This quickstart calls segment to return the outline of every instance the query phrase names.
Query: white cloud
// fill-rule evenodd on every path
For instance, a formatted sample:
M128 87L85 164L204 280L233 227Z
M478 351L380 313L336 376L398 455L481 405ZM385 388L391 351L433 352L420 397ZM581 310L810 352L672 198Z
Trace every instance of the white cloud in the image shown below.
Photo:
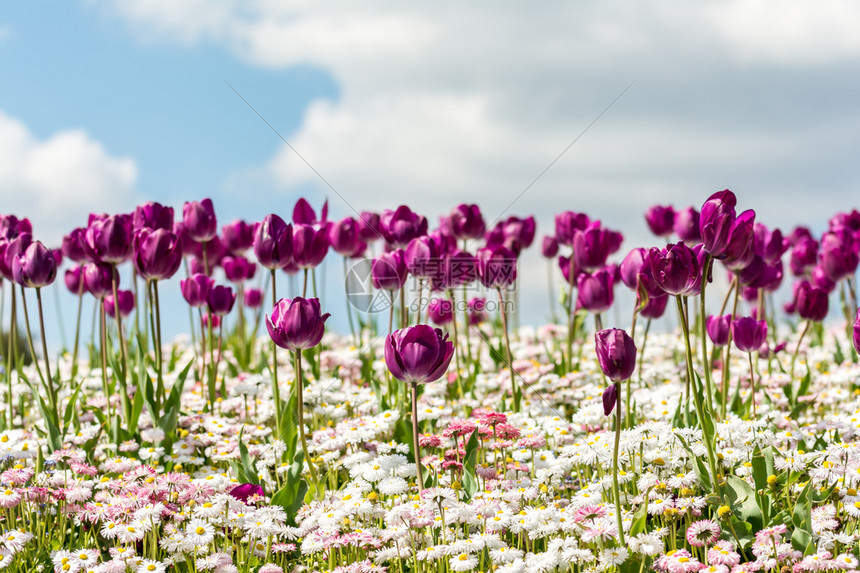
M101 144L82 130L70 130L60 131L45 139L37 138L22 121L0 112L0 186L3 190L3 212L31 218L36 238L55 244L72 227L85 224L89 212L107 212L128 209L134 205L133 191L137 175L137 168L133 159L111 156Z

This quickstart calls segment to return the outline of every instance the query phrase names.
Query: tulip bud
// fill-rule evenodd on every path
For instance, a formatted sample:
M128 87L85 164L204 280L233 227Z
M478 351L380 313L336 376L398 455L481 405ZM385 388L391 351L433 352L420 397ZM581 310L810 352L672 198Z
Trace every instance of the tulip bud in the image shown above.
M605 375L610 379L617 382L629 379L635 369L637 349L633 340L623 329L604 329L595 334L596 351L599 363Z
M385 361L392 375L400 381L421 384L437 380L443 376L449 365L454 353L453 343L448 340L448 335L427 325L418 325L398 330L387 336L385 343Z
M319 298L308 299L297 297L291 300L284 298L280 299L273 309L271 317L266 316L266 323L270 336L277 346L293 351L315 347L319 344L325 331L325 322L330 317L329 313L321 314Z
M767 334L767 323L764 321L758 321L751 317L742 317L733 322L731 328L732 336L736 347L743 352L752 352L758 350L764 344Z
M709 315L706 321L706 330L709 337L716 347L720 347L724 346L728 343L728 338L731 326L731 315L725 315L721 316Z
M675 219L675 212L673 206L666 206L654 205L646 211L645 216L646 223L653 234L659 237L669 236L673 231Z
M195 307L201 307L207 304L209 293L212 287L214 281L207 276L201 273L197 273L186 279L180 281L181 290L183 297L190 306Z
M23 286L31 288L39 288L49 285L55 280L57 271L57 264L52 252L40 242L36 241L32 243L21 253L13 259L12 272L15 282Z
M207 302L210 313L220 317L226 315L231 311L236 300L237 296L229 286L218 285L211 288L208 295Z
M207 242L213 239L217 233L217 221L212 201L208 197L199 202L195 201L187 202L183 205L183 225L190 238L201 243Z

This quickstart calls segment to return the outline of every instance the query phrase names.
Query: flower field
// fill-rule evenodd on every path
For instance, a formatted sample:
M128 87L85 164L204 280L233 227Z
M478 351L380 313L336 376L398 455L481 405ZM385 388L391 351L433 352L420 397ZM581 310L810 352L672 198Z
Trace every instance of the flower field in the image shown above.
M406 206L332 221L300 199L289 223L274 213L256 224L237 221L219 227L211 200L186 203L177 219L172 209L151 202L126 215L94 215L53 250L43 245L27 220L8 215L0 219L0 272L3 276L0 498L0 567L6 571L244 573L321 572L635 572L858 571L860 528L860 327L855 279L860 249L860 212L838 213L819 237L802 226L785 233L765 226L728 190L684 210L656 205L645 214L654 245L622 247L623 235L582 213L562 212L538 242L534 219L511 217L488 224L477 205L459 205L434 228ZM349 332L335 333L317 291L316 269L326 257L347 269L366 261L372 288L360 293L346 285ZM548 306L559 319L537 327L517 310L516 280L521 257L530 249L540 250L550 269ZM78 302L75 341L61 352L47 345L43 295L63 282ZM189 315L189 335L171 341L162 336L163 293L179 287ZM99 310L92 340L82 333L81 304L94 299ZM616 313L618 289L632 290L634 303ZM784 307L773 302L780 287L792 293ZM375 313L358 295L386 304Z

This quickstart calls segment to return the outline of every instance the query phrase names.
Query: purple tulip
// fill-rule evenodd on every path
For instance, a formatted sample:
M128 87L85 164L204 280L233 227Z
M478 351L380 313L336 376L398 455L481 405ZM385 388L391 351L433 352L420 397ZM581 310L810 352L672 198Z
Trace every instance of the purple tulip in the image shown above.
M653 279L649 260L650 254L648 250L644 248L633 248L622 261L619 267L620 280L629 288L635 292L638 292L640 287L644 288L647 293L652 296L664 293L657 285Z
M434 245L435 251L439 257L446 255L450 255L454 253L458 250L456 239L452 235L444 234L439 230L435 230L426 236L431 239Z
M204 243L212 240L217 235L217 221L212 201L208 197L200 201L186 202L183 206L183 225L190 238L199 243Z
M699 269L698 259L693 250L688 247L682 241L672 245L668 245L666 249L651 248L649 252L649 262L652 277L658 287L668 294L687 296L696 289L699 278Z
M227 251L234 256L242 255L254 244L255 234L255 225L249 224L242 220L237 219L230 223L222 226L221 233L222 243Z
M131 216L126 214L118 214L95 220L88 227L86 233L86 244L89 256L93 260L115 264L123 262L131 256L133 247L133 233Z
M372 261L371 272L371 278L373 286L378 289L392 291L399 290L405 283L407 276L407 272L402 249L397 250L381 254Z
M619 382L629 379L635 369L637 349L633 340L623 329L606 329L595 333L596 352L600 366L606 376L615 382Z
M118 300L118 304L121 317L125 318L131 314L135 306L135 300L133 292L129 290L117 290ZM115 319L115 307L113 293L108 293L104 296L103 301L104 309L108 316Z
M76 295L82 292L81 289L84 286L83 281L83 265L78 265L65 271L64 278L65 285L70 292Z
M230 496L246 504L251 497L261 497L265 496L263 488L259 485L244 483L246 484L241 484L234 487L228 492Z
M720 316L714 315L709 315L706 321L706 330L709 337L716 347L720 347L724 346L728 343L728 338L731 326L731 315L724 315Z
M233 257L229 256L225 256L222 260L221 264L224 269L226 277L229 281L236 283L252 279L256 272L256 265L243 256L239 256Z
M814 266L818 258L818 242L810 236L801 236L795 241L791 250L790 261L790 266L792 274L796 276L804 276L809 268Z
M134 235L133 248L134 255L133 259L134 267L141 276L147 279L162 280L172 277L177 271L182 263L183 251L180 239L175 233L160 228L153 231L148 228L143 228Z
M14 215L0 215L0 239L12 240L22 234L27 234L32 235L32 225L28 218L19 219Z
M201 307L206 306L209 294L214 282L211 278L202 273L198 273L180 281L180 286L183 297L190 306L195 307Z
M457 239L475 239L481 237L484 233L486 228L484 220L478 205L473 204L469 205L465 204L460 204L451 211L449 219L451 230L451 234Z
M307 269L315 267L321 263L327 253L329 246L326 227L315 229L313 226L305 224L296 224L293 229L293 261L302 269Z
M173 232L174 228L174 210L172 207L164 206L156 202L148 202L136 207L132 217L132 225L134 232L146 228L151 230L162 229Z
M801 318L817 322L824 320L828 312L828 291L811 285L806 281L802 281L796 290L795 299L795 309Z
M620 248L622 238L620 234L610 230L602 228L600 221L592 221L586 229L575 233L573 243L573 252L578 268L590 271L605 265L608 257Z
M321 213L321 218L318 220L314 210L304 198L300 198L295 204L293 212L293 224L302 224L315 226L319 223L324 225L327 221L327 215L328 207L327 200L324 204Z
M245 291L244 296L244 302L245 306L251 309L259 308L262 304L263 295L263 291L259 289L255 288L250 288Z
M325 331L325 322L330 317L329 313L321 314L320 302L318 298L306 299L299 296L291 300L284 298L280 299L273 309L271 316L266 315L266 323L270 336L277 346L293 351L315 347L320 343Z
M768 263L772 264L781 258L790 246L788 240L783 238L782 232L778 229L769 230L764 224L756 223L754 228L755 240L755 253L760 256Z
M584 309L590 312L599 313L604 312L610 308L614 300L613 289L614 285L613 274L606 269L600 269L591 274L586 273L580 274L577 280L577 294L576 309Z
M685 209L675 212L675 218L673 228L674 232L682 241L690 243L699 243L702 239L699 223L700 219L700 213L693 207L688 207Z
M558 265L566 284L572 282L575 284L578 277L582 272L581 269L577 268L574 256L572 255L568 257L562 256L558 256ZM571 268L573 271L573 275L571 278Z
M755 213L751 210L746 211L739 216L735 214L736 198L733 192L725 190L713 194L702 206L699 223L705 251L717 259L724 259L729 262L739 262L750 256L753 245Z
M478 276L482 284L488 288L497 288L508 287L515 283L517 272L517 257L513 251L503 246L491 248L487 247L478 250L476 256Z
M752 317L742 317L734 321L731 326L731 332L736 347L743 352L752 352L757 350L764 344L767 334L767 324L765 320L759 321Z
M12 267L12 272L15 282L23 286L31 288L39 288L49 285L55 280L57 272L57 263L51 251L40 242L36 241L30 244L23 252L18 254L13 260Z
M435 324L440 326L451 322L454 318L453 311L453 306L450 300L446 298L434 298L429 302L427 311L429 319Z
M86 230L82 228L75 228L67 235L63 237L62 247L63 253L66 257L74 262L79 263L87 262L89 259L86 247Z
M116 278L117 288L119 285L119 275L112 265L105 263L100 263L92 262L85 265L83 271L83 278L86 290L98 299L102 299L107 293L112 292L113 284L113 279Z
M559 244L569 246L573 245L574 236L577 231L583 231L589 225L590 221L589 217L583 213L577 213L570 211L566 211L555 216L555 235Z
M672 234L675 221L675 209L671 206L654 205L647 210L645 214L646 223L653 234L659 237L664 237Z
M555 258L558 254L559 250L559 244L557 239L553 236L544 236L542 242L542 256L546 258L551 259Z
M722 254L716 258L721 258L726 266L733 270L741 269L747 265L755 255L755 236L754 232L755 218L755 212L751 210L747 210L740 214L732 224L728 241Z
M830 279L826 271L820 265L816 265L812 270L810 274L811 282L812 284L828 293L834 292L837 283Z
M395 211L385 210L380 217L380 225L384 239L394 247L405 247L413 239L419 236L426 235L428 227L426 218L417 214L412 212L410 208L404 205L400 205Z
M232 309L236 300L237 296L229 286L219 285L215 285L209 291L207 301L208 308L210 313L219 317L227 315Z
M0 240L0 274L8 280L15 281L13 274L13 264L18 255L24 252L32 242L32 236L28 233L22 233L11 239Z
M855 317L855 321L853 327L853 334L852 338L854 347L856 352L860 353L860 309L858 309Z
M670 295L663 293L659 295L650 295L644 307L640 310L639 314L646 318L653 319L657 319L663 316Z
M347 217L328 226L328 240L331 247L335 252L344 256L350 256L355 252L359 239L359 227L357 222L351 217Z
M364 241L370 243L382 238L382 233L380 225L380 215L372 212L362 211L357 221L358 227L359 238Z
M441 263L439 250L435 241L429 236L422 236L411 240L403 252L403 260L407 270L411 274L416 277L425 278L429 278L434 274L439 272Z
M478 325L488 320L489 316L487 309L487 302L486 298L478 297L473 297L468 301L467 308L467 312L469 324L473 326Z
M453 253L444 257L441 265L440 272L431 277L431 283L434 288L445 289L450 289L455 287L472 283L478 278L477 268L478 264L476 258L465 250L458 250Z
M454 344L448 340L448 335L427 325L419 325L397 330L386 337L384 354L386 363L391 374L400 381L416 384L423 384L437 380L444 375L454 354Z
M819 264L829 279L835 283L855 273L858 265L858 253L853 247L852 242L847 233L841 233L827 232L822 237L819 249Z
M602 401L605 416L609 416L613 411L618 399L618 384L612 384L604 390L602 397Z
M293 259L293 228L276 214L271 214L266 216L257 228L254 239L253 246L258 262L264 267L270 270L282 268Z

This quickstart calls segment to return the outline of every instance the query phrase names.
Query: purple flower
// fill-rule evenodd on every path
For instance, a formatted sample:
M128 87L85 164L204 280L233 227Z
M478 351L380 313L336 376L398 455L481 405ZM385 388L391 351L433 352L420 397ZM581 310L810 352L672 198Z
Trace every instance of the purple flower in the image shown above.
M728 343L728 338L731 326L731 314L719 316L715 315L709 315L706 321L706 330L709 337L716 347L720 347L724 346Z
M584 309L590 312L599 313L604 312L610 308L614 299L613 289L614 285L614 279L613 274L606 269L600 269L591 274L586 273L580 274L577 280L577 294L576 309Z
M467 308L468 319L470 325L477 325L486 321L489 317L487 310L487 302L486 298L478 297L473 297L468 301Z
M260 485L256 485L248 483L242 484L233 487L229 492L230 496L244 503L248 502L249 498L258 496L261 497L265 495L263 489Z
M486 247L504 246L512 250L518 255L524 248L528 248L534 240L536 229L536 223L533 216L524 219L514 216L512 216L507 219L498 223L490 232L486 234Z
M858 310L855 317L855 322L853 326L853 334L852 338L854 347L856 352L860 353L860 308Z
M578 277L582 272L582 271L576 267L575 259L573 255L566 257L562 255L558 257L558 264L566 284L572 282L575 284ZM573 271L573 275L571 277L571 271Z
M688 247L682 241L672 245L668 245L666 249L651 248L649 252L649 261L652 277L658 287L668 294L686 296L696 289L699 278L699 266L697 257L693 250Z
M105 263L100 263L92 262L85 265L83 271L83 278L85 286L88 292L98 299L103 298L107 293L112 292L113 284L113 279L116 278L117 286L119 286L120 278L118 273L112 265Z
M62 250L65 257L77 263L87 262L89 258L86 247L86 230L82 228L75 228L67 235L63 236L62 246Z
M396 250L381 254L372 261L371 272L371 280L375 288L390 291L399 290L405 282L407 275L407 269L404 260L403 250L397 248Z
M421 384L437 380L444 375L454 354L454 344L448 340L448 335L427 325L419 325L397 330L386 337L384 354L386 363L392 375L397 379L404 382Z
M314 210L304 198L300 198L295 204L293 212L293 224L317 225L319 223L325 224L327 221L327 213L328 209L327 200L324 204L321 213L321 218L318 220Z
M659 295L651 295L649 296L645 305L640 311L640 315L646 318L653 319L657 319L663 316L670 295L663 293Z
M211 240L217 235L217 221L212 201L208 198L199 201L186 202L183 206L183 225L190 238L195 241L203 243Z
M586 229L575 233L573 243L573 253L578 267L589 271L604 266L609 255L617 251L621 244L622 238L620 234L610 230L601 228L601 221L592 221Z
M405 247L414 238L427 234L428 226L426 218L415 213L407 206L401 205L395 211L385 210L380 217L380 226L384 239L394 247Z
M358 225L359 238L364 241L370 243L382 238L382 232L380 226L380 215L376 213L366 211L362 211L357 221Z
M135 304L135 300L133 292L129 290L117 290L118 299L117 297L120 313L123 318L129 316L134 308ZM107 293L103 299L103 303L105 311L110 318L115 318L115 307L113 295L112 293Z
M675 220L675 212L673 206L668 206L654 205L647 210L645 214L645 219L648 226L652 233L659 237L669 236L673 231Z
M475 257L466 251L462 250L457 250L443 258L439 272L431 275L431 284L433 288L444 289L449 289L466 284L469 284L477 280L477 261Z
M767 325L766 321L758 321L752 317L742 317L734 321L731 326L732 336L736 347L743 352L752 352L757 350L764 344L767 334Z
M36 241L32 243L22 252L13 259L12 272L15 282L28 288L39 288L49 285L55 280L57 272L57 263L51 251L40 242Z
M476 256L478 275L482 284L488 288L498 288L507 287L513 284L517 275L517 257L513 251L503 246L498 246L493 248L487 247L479 249Z
M239 256L233 257L229 256L225 256L221 262L223 268L226 276L229 281L236 283L252 279L256 272L256 265L243 256Z
M693 207L686 207L688 208L675 212L673 230L680 240L690 243L699 243L702 239L699 224L700 216L698 211Z
M64 278L65 285L70 292L76 295L82 292L81 289L84 285L83 280L83 265L78 265L65 271Z
M823 235L821 241L819 249L819 263L829 279L835 283L855 273L858 265L858 253L854 248L848 233L842 233L828 232Z
M589 217L583 213L577 213L570 211L566 211L555 216L555 235L559 244L569 246L573 245L574 236L577 231L582 231L589 225L590 221Z
M427 311L429 319L435 324L439 326L450 323L453 319L453 306L450 300L445 298L433 297L429 303Z
M451 211L449 221L452 235L457 239L475 239L481 237L485 231L485 223L478 205L473 204L469 205L465 204L460 204Z
M254 239L253 246L258 262L264 267L271 270L283 267L292 260L293 252L293 228L276 214L271 214L266 216L257 228Z
M658 295L664 293L657 285L653 279L649 260L650 254L648 250L644 248L633 248L622 261L619 267L619 272L621 280L627 287L638 293L640 287L644 288L647 293L651 295Z
M32 242L32 236L28 233L22 233L11 239L6 239L0 240L0 274L8 280L15 281L13 274L13 265L14 261L20 253L24 252Z
M255 288L250 288L245 291L244 296L244 302L245 306L251 309L256 309L262 305L263 292L259 289Z
M421 236L411 240L403 252L403 260L407 270L411 274L416 277L425 278L432 276L432 274L439 271L440 259L440 254L435 240L430 236Z
M293 229L293 261L297 264L299 268L306 269L315 267L321 263L328 251L329 246L326 226L316 230L313 226L306 224L296 224Z
M542 256L546 258L552 259L556 257L559 251L559 242L555 237L551 236L544 236L542 242Z
M828 293L826 290L813 286L806 281L802 281L798 287L795 294L795 309L801 318L817 322L824 320L828 312Z
M132 225L134 232L147 227L150 230L162 229L172 232L174 227L174 209L171 207L164 206L156 202L148 202L136 207L132 217Z
M28 218L19 219L14 215L0 215L0 239L12 240L22 234L28 234L32 235L32 225Z
M241 255L253 245L255 236L255 225L252 225L242 220L237 219L230 223L222 226L221 233L222 243L227 251L229 251L233 256Z
M605 375L610 379L617 382L629 379L635 369L637 349L633 340L623 329L604 329L595 334L596 351L599 363Z
M180 281L180 286L183 297L190 306L195 307L202 307L207 304L209 293L214 283L211 278L201 273L198 273Z
M818 258L818 242L809 236L801 236L795 241L791 250L790 259L790 266L792 274L796 276L803 276L809 268L814 266Z
M93 260L115 264L123 262L131 256L133 247L133 233L131 216L126 214L119 214L92 221L86 231L86 243L89 256Z
M208 308L211 314L218 316L222 316L226 315L231 311L236 300L237 296L229 286L219 285L212 287L209 291L207 299Z
M755 212L752 210L747 210L740 214L732 224L729 239L722 254L717 258L721 258L727 267L734 270L742 268L748 264L756 254L755 249L755 236L754 232L755 218Z
M730 190L723 190L712 195L703 205L700 216L699 225L705 251L717 259L724 259L727 264L736 263L742 268L752 255L753 246L755 214L752 210L745 211L738 217L735 212L736 198Z
M168 279L176 273L182 263L183 251L180 238L174 233L160 228L153 231L148 228L143 228L134 235L133 248L134 255L133 259L134 267L141 276L147 279L159 280Z
M783 238L782 232L778 229L769 230L764 224L756 223L754 228L755 240L755 250L756 254L762 257L766 262L771 264L780 259L790 246L788 240Z
M320 343L325 331L325 322L330 317L329 313L321 314L320 302L318 298L306 299L299 296L291 300L284 298L280 299L273 309L271 316L266 315L266 323L270 336L277 346L293 351L315 347Z
M612 384L603 391L602 400L605 416L609 416L614 409L618 398L618 384Z
M359 227L357 222L351 217L347 217L328 226L328 240L332 249L339 254L346 256L350 256L354 253L359 242Z

